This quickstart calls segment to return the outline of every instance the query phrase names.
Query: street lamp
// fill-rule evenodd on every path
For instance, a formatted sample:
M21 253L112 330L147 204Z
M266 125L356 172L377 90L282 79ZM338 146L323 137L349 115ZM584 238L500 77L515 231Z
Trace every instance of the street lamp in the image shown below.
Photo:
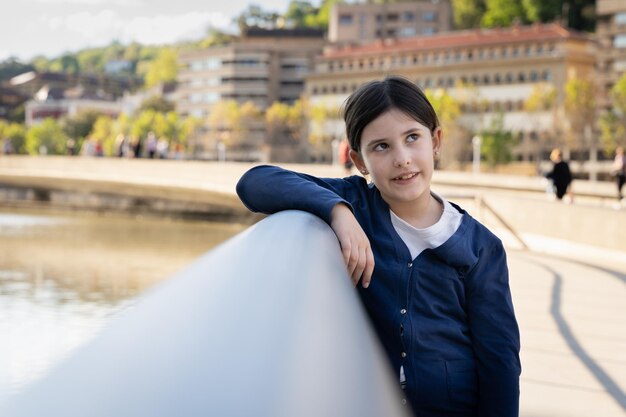
M473 173L480 173L480 162L481 154L480 156L481 147L481 143L482 141L480 136L476 135L472 138L473 152Z

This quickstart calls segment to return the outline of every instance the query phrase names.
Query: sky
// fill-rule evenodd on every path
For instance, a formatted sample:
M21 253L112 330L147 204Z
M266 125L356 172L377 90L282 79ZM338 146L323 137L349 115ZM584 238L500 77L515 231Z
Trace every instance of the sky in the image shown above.
M53 58L65 52L75 52L83 48L105 46L116 40L124 44L136 41L145 44L165 44L182 40L199 39L204 35L209 25L221 29L233 28L232 19L246 9L250 3L259 4L265 10L285 13L290 0L81 0L2 0L0 19L0 61L12 56L26 62L38 54Z

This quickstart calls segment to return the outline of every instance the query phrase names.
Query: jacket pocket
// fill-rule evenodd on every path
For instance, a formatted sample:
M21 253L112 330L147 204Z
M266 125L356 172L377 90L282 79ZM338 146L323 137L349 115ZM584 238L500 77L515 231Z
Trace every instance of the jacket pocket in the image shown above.
M476 367L475 363L473 359L460 359L456 360L446 361L446 375L448 394L450 400L456 403L473 407L478 405L478 381Z

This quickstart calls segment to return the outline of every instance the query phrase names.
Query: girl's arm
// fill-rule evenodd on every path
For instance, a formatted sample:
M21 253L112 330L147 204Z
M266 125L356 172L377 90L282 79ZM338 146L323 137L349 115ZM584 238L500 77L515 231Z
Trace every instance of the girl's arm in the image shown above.
M345 197L349 189L356 186L344 179L325 179L287 170L274 166L263 165L252 168L242 176L236 187L237 193L244 204L252 211L270 214L285 210L302 210L317 215L329 224L337 236L348 271L354 284L360 280L365 288L369 285L374 266L373 254L367 237L354 216L352 207Z
M478 366L479 392L479 417L517 417L519 413L519 378L521 371L519 356L520 344L519 331L513 308L510 291L505 251L500 240L490 248L485 248L474 268L466 276L466 290L468 317L474 350Z

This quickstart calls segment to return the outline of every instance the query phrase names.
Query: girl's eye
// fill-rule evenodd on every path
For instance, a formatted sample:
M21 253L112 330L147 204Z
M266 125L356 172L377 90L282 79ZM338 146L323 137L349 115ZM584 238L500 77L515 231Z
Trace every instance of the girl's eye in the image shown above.
M380 151L384 150L388 148L388 145L385 143L380 143L376 145L375 145L373 149L375 151Z
M419 139L419 135L417 134L411 134L407 136L407 141L409 142L413 142L418 140Z

